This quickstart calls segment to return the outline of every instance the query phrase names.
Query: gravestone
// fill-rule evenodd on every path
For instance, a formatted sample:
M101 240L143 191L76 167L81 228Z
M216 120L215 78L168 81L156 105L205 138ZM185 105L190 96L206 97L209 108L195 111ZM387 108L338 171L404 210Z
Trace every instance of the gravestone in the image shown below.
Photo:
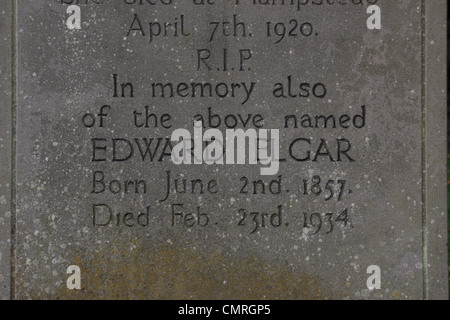
M2 298L34 299L447 299L446 126L446 1L396 0L190 1L172 0L19 0L0 3L1 51L1 77L0 290ZM246 150L231 135L243 132L248 134Z

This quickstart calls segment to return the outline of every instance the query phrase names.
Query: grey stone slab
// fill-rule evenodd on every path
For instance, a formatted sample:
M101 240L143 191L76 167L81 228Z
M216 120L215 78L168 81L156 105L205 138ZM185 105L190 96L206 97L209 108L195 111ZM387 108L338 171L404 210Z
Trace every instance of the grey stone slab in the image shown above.
M15 297L22 299L177 299L258 299L408 299L445 298L447 289L444 254L446 249L444 176L445 150L445 95L443 33L444 4L416 0L376 1L382 12L382 30L368 30L366 4L303 5L298 9L289 5L252 5L250 1L236 5L226 1L210 6L195 6L189 1L176 1L170 5L128 4L122 1L81 1L81 29L67 29L68 1L18 0L17 211ZM282 163L276 176L260 176L260 165L174 165L164 151L165 140L177 127L191 130L194 117L201 113L207 119L209 110L230 122L261 114L265 129L280 129ZM297 95L302 94L299 83L324 84L327 89L326 97L288 97L275 97L273 88L291 81ZM171 184L202 180L205 192L191 191L166 194L168 176ZM335 116L337 127L307 127L301 116ZM66 288L67 268L73 264L81 268L81 291ZM210 82L215 89L211 97L187 96L192 82ZM369 290L367 268L375 265L381 269L381 289ZM139 126L146 108L167 120L155 127ZM174 97L152 95L152 83L174 83ZM236 37L220 24L211 42L211 32L220 21L229 21L239 36L244 21L247 34ZM211 52L210 69L198 59L198 52ZM285 128L285 116L298 116L298 129L291 124ZM158 151L145 157L145 144L151 140ZM109 210L121 218L106 225ZM126 154L128 140L135 151L128 160ZM276 37L283 25L288 26L284 39ZM107 105L104 123L100 126L101 107ZM310 36L301 36L298 27L308 34L310 23L314 28ZM116 162L112 153L114 138L118 146ZM226 85L236 96L223 96ZM248 98L244 90L250 87L255 86ZM133 83L133 98L129 96L129 83ZM149 32L162 33L150 39ZM166 37L163 22L168 22ZM224 67L223 54L229 57ZM126 97L121 98L121 83Z
M447 119L444 115L447 109L447 70L443 66L447 58L447 16L443 13L447 12L447 2L442 2L425 2L425 39L424 43L425 81L424 86L425 90L424 103L426 118L424 129L425 141L425 180L424 184L425 190L425 219L424 230L426 235L425 240L426 269L425 278L425 297L432 299L448 299L448 282L447 278L449 271L447 263L448 259L448 245L443 245L447 239L448 227L446 220L448 216L448 211L446 199L447 195L446 185L447 159L446 137L445 130L447 126Z
M0 3L0 58L0 97L0 299L10 299L10 275L11 263L10 259L11 253L11 108L11 46L11 20L12 14L11 5L11 1L4 1Z

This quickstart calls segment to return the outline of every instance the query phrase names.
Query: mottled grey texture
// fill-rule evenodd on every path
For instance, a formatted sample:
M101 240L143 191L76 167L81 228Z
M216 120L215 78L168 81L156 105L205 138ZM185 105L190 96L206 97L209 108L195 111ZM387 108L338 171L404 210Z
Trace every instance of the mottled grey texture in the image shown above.
M11 264L10 260L11 250L11 232L11 168L11 35L11 1L2 1L0 4L0 98L0 299L10 299L10 272Z
M291 8L251 6L247 2L236 8L225 2L212 6L193 7L189 1L177 1L176 7L126 5L121 1L110 1L101 5L82 5L82 30L68 30L65 25L67 5L41 0L32 1L18 0L18 44L17 221L16 298L46 299L61 298L189 298L398 299L446 298L447 282L443 269L447 262L441 252L446 251L445 214L446 198L439 177L444 176L445 108L443 70L444 2L427 2L431 35L436 47L427 46L427 70L430 80L422 93L422 0L378 1L382 11L382 30L369 31L366 27L366 6L306 6L298 12ZM191 128L191 118L210 107L222 115L233 113L259 113L265 116L264 128L281 128L281 152L285 157L288 143L299 137L313 137L312 143L343 138L351 140L355 162L289 162L281 163L282 191L280 195L240 194L242 177L270 181L279 177L260 177L259 166L176 166L167 161L155 163L134 160L124 163L93 163L91 138L142 138L170 136L172 130L135 128L131 127L133 110L141 110L147 105L158 114L169 113L173 116L173 128ZM151 97L149 83L156 81L176 83L194 81L257 82L255 93L243 107L241 97L218 99L159 99ZM358 114L364 104L368 113L364 129L283 129L285 114ZM254 53L250 72L196 71L196 53L197 48L216 50L250 48ZM126 34L136 12L146 27L151 20L169 21L184 14L192 35L187 38L159 38L149 45L148 38ZM150 207L150 226L94 228L92 221L92 204L107 204L116 212L143 212ZM275 99L271 94L273 83L285 81L290 74L296 81L323 82L329 87L326 99ZM171 170L172 177L217 179L220 193L199 195L172 194L168 201L163 202L166 170ZM286 39L276 45L264 36L266 21L288 21L293 18L312 23L319 34L309 39ZM92 175L97 170L103 170L108 179L144 179L148 182L149 194L92 194ZM206 33L209 21L232 18L234 14L251 26L252 38L238 39L220 37L210 44ZM341 201L301 194L302 179L310 180L317 174L325 181L344 179L349 182ZM336 223L333 232L327 234L327 224L317 236L303 229L303 213L339 213L348 208L352 227ZM187 212L196 212L197 206L211 215L208 227L171 227L170 204L184 203ZM280 228L261 228L253 234L251 218L241 227L239 209L275 214L279 204L283 209L283 222ZM97 113L104 104L112 105L105 128L84 128L80 121L86 112ZM119 74L121 81L135 83L135 99L112 98L112 74ZM82 290L74 292L65 288L67 266L80 265L82 273ZM366 268L376 264L382 269L382 289L370 292L366 286ZM430 135L423 150L422 121L431 121L425 128ZM425 179L421 170L429 164ZM424 251L429 264L424 268ZM429 231L423 242L423 228ZM423 194L428 202L422 207Z
M425 39L425 102L424 106L426 115L425 132L425 141L426 153L425 172L426 176L425 187L426 193L425 220L427 267L427 275L425 283L425 294L428 299L448 299L448 247L447 201L446 175L447 169L446 165L447 157L446 137L447 119L445 115L447 108L447 71L445 67L447 59L446 51L447 47L447 19L445 14L447 10L447 1L436 2L426 1L425 17L426 28Z

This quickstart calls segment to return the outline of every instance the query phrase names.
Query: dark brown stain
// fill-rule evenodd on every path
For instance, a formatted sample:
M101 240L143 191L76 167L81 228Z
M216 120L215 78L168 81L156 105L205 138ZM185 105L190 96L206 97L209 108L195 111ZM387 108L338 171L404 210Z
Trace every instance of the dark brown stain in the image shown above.
M224 254L219 249L206 254L187 246L163 244L152 248L145 248L138 243L107 247L89 258L79 257L74 260L82 272L82 290L67 290L65 280L58 291L45 297L51 299L62 299L67 300L78 299L147 300L214 299L221 300L225 299L236 300L288 299L301 300L340 299L344 296L331 291L327 283L316 277L296 272L284 262L268 263L254 256L242 258L237 255ZM31 298L34 294L26 292Z

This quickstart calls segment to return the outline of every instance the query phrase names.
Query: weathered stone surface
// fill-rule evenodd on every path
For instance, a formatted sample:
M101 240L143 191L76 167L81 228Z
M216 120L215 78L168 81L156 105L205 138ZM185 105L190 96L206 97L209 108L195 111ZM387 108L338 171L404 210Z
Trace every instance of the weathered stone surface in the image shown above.
M427 267L425 279L425 297L431 299L441 299L448 296L447 278L449 269L446 268L448 259L448 247L444 245L449 226L445 222L448 208L443 201L447 196L447 191L444 187L447 169L446 165L447 153L445 133L443 128L447 127L445 114L447 107L447 91L446 87L447 77L447 70L443 65L447 58L446 53L446 16L441 12L446 12L445 4L437 5L426 2L425 13L426 24L424 61L425 65L424 76L426 80L425 85L424 106L426 117L426 121L424 125L426 165L425 170L425 220L424 229L426 233L426 263Z
M0 5L0 29L1 33L0 42L0 71L0 299L10 299L10 272L11 264L10 260L11 250L11 187L11 111L11 58L11 31L11 1L3 1Z
M17 185L15 286L15 298L47 299L62 298L159 298L391 299L447 298L445 210L445 139L444 20L445 3L404 0L375 2L381 8L382 26L380 30L367 29L367 1L362 5L303 5L299 10L289 5L264 6L224 1L217 5L194 6L191 1L174 1L172 5L127 4L123 1L81 1L81 29L67 29L68 4L45 0L17 1L18 32ZM265 129L280 129L282 162L276 176L260 176L260 165L174 165L164 151L166 140L177 127L191 130L194 117L200 113L207 119L209 110L222 118L222 126L227 115L245 123L248 113L252 115L245 129L254 128L258 114ZM66 286L67 268L74 264L81 268L82 290L69 290ZM337 127L305 127L304 116L335 116ZM381 289L370 291L367 286L367 268L374 265L381 269ZM191 82L213 84L212 97L191 96ZM152 94L153 83L174 83L174 97ZM157 128L141 126L146 109L165 119ZM168 177L172 184L187 179L187 193L166 192ZM301 82L317 88L316 97L299 98ZM142 161L142 150L151 137L159 150ZM118 225L103 226L107 208L121 217ZM201 179L205 192L191 191L191 181ZM273 92L282 82L286 97L277 97ZM287 30L283 40L274 35L282 29L283 22ZM133 147L134 155L127 159L127 139ZM297 116L298 128L291 117L287 129L284 118ZM120 147L114 160L113 138ZM197 55L206 56L210 49L211 59L203 62ZM230 21L223 33L221 21ZM171 22L164 37L164 22ZM236 95L225 95L225 86Z

